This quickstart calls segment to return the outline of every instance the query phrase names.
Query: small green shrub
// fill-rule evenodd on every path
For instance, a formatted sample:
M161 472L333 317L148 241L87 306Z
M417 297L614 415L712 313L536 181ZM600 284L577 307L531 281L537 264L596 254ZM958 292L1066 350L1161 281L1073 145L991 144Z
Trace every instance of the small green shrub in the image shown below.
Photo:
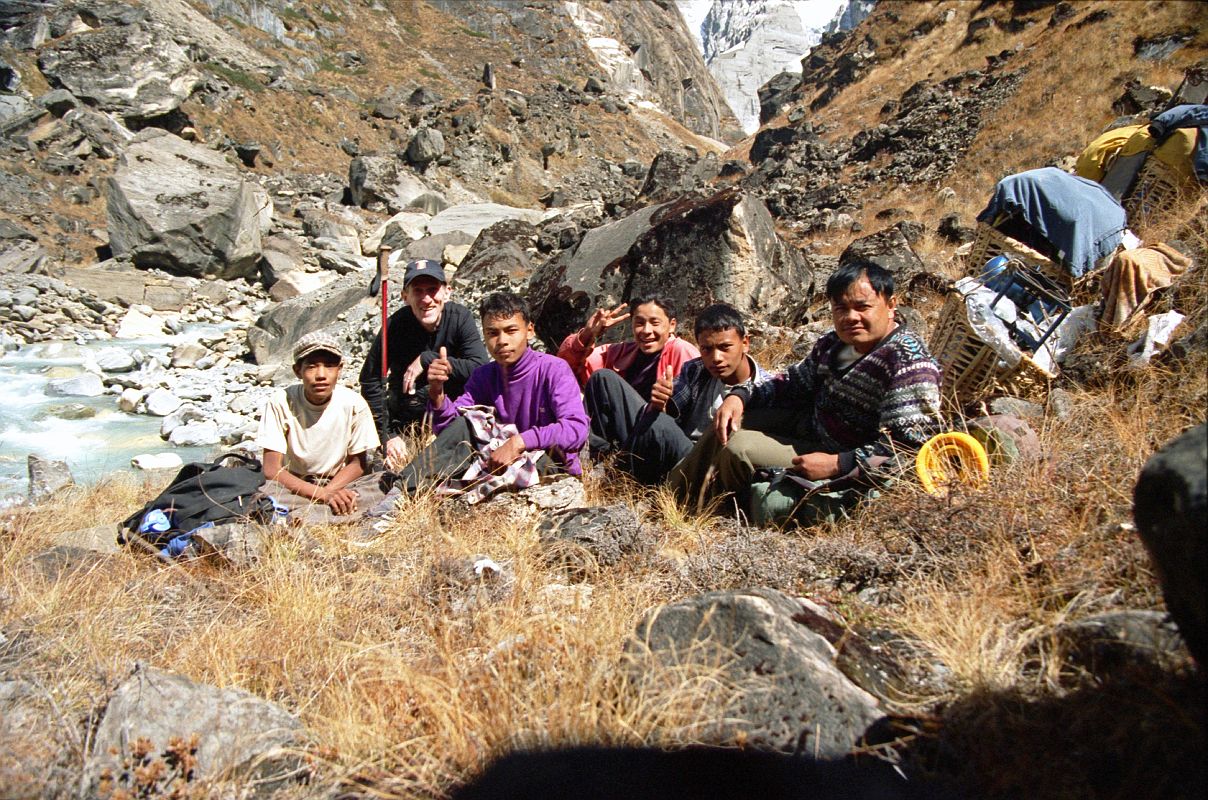
M231 68L215 62L204 62L201 66L224 80L231 85L254 92L260 92L264 90L263 84L254 76L245 72Z

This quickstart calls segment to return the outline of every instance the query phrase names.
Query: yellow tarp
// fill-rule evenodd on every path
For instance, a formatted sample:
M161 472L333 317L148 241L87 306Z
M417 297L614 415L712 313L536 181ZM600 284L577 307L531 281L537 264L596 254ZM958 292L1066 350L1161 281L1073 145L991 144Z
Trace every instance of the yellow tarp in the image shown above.
M1195 147L1197 132L1195 128L1175 129L1163 144L1154 149L1154 140L1148 131L1148 125L1132 125L1110 130L1101 135L1086 147L1076 162L1075 175L1099 182L1116 159L1152 150L1154 156L1172 168L1182 180L1191 180L1194 176L1191 155Z

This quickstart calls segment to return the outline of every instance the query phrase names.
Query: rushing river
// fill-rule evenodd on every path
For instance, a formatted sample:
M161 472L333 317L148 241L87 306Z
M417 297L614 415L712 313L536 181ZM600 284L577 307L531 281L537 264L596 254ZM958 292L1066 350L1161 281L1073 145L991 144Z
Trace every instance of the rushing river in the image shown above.
M28 490L27 456L32 453L48 459L67 461L76 482L90 484L113 472L133 470L130 459L139 454L174 452L186 462L206 458L214 449L209 447L175 448L159 436L161 417L125 413L118 408L116 394L88 397L49 396L46 391L50 380L82 374L88 352L117 346L131 351L137 349L150 356L165 354L179 342L195 340L204 330L221 330L216 326L192 327L180 335L149 340L113 340L77 344L73 342L49 342L33 344L0 355L0 506L9 504Z

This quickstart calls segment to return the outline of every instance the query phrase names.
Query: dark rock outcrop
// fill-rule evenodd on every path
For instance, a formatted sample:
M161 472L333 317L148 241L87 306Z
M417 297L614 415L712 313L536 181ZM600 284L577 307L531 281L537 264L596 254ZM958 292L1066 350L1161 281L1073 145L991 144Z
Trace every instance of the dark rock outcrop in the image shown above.
M1134 491L1134 514L1141 537L1155 565L1167 606L1192 654L1201 665L1208 664L1208 531L1204 523L1208 516L1208 424L1200 424L1169 443L1149 459L1142 471Z

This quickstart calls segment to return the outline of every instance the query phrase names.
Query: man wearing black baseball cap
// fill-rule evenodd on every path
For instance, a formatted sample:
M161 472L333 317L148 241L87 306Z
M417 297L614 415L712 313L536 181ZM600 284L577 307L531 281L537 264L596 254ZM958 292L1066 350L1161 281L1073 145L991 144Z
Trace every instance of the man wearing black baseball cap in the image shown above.
M360 374L361 392L371 409L385 452L387 467L398 470L406 456L406 448L401 435L404 429L423 420L428 401L427 368L438 357L443 346L446 350L453 371L444 390L455 397L461 393L471 372L489 360L474 315L466 307L449 301L451 289L440 263L434 260L421 259L408 262L404 273L402 296L405 305L390 316L387 325L388 376L381 375L382 347L381 332L375 337Z

